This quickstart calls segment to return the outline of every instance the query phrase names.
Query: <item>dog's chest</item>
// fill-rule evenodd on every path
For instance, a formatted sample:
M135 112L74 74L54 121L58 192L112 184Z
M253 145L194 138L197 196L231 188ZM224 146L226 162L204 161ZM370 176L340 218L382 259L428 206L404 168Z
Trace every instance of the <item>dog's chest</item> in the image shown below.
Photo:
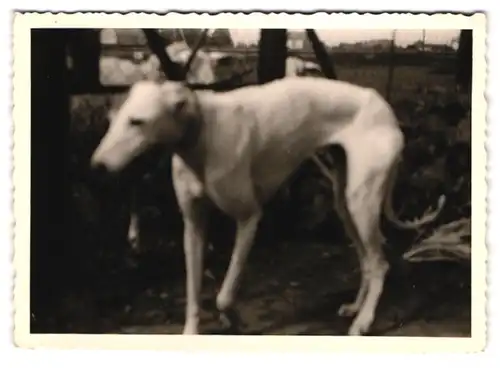
M206 194L217 207L228 215L236 218L240 218L254 211L258 203L255 193L253 183L248 173L243 167L239 166L230 171L226 172L225 175L207 175L205 179L204 190Z

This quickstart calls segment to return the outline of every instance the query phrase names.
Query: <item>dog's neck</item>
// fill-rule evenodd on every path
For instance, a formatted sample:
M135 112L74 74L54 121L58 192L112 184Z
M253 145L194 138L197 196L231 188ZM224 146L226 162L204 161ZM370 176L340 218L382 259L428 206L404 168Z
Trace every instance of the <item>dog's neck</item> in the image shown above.
M183 124L184 130L180 139L176 144L175 151L181 152L185 152L190 150L196 147L198 143L201 133L203 122L203 115L201 111L200 101L196 92L191 90L189 99L192 101L192 107L190 107L194 110L187 115L186 120Z
M191 91L190 99L194 105L193 114L186 119L185 124L185 128L181 138L176 145L174 152L183 159L184 162L194 171L198 174L202 175L201 171L204 164L205 153L204 152L205 146L203 141L204 137L204 130L207 123L205 116L207 116L206 111L209 104L210 96L206 96L211 92L201 91Z

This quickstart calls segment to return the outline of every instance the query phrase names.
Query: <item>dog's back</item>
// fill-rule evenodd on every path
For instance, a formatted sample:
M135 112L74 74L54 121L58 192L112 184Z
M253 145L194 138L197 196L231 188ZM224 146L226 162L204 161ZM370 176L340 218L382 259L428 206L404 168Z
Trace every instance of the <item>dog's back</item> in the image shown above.
M358 113L369 102L376 104L384 109L384 102L373 89L358 86L345 82L312 77L288 77L258 86L250 86L226 93L216 93L218 104L225 117L219 120L231 127L225 127L224 131L232 131L236 125L245 130L251 128L253 137L252 141L257 152L265 156L280 157L267 150L283 149L284 144L300 156L307 147L300 148L304 145L314 146L328 144L336 133L353 124Z
M216 93L222 103L231 106L239 105L241 109L254 114L257 122L262 122L263 135L267 136L272 133L271 129L287 129L294 130L304 125L302 121L307 120L311 125L317 120L322 127L325 121L335 121L337 126L341 122L347 124L352 121L359 109L371 99L381 106L385 103L382 98L374 89L355 85L347 82L314 77L288 77L257 86L247 86L230 92ZM284 125L283 121L288 121Z
M365 93L370 93L374 91L370 88L364 87L352 84L348 82L315 77L297 77L293 76L275 80L262 85L257 85L245 86L229 92L221 92L216 94L223 95L229 100L238 100L245 101L246 105L253 104L260 108L264 105L270 105L275 104L280 101L293 100L297 98L305 98L309 100L324 100L330 98L338 104L349 104L353 100L353 96L358 96L362 97Z

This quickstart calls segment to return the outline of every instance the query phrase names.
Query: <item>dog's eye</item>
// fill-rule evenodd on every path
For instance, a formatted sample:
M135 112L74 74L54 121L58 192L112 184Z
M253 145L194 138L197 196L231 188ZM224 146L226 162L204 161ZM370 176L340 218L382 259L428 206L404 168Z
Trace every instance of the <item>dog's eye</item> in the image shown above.
M144 121L139 119L130 119L130 125L135 126L140 126L144 124Z

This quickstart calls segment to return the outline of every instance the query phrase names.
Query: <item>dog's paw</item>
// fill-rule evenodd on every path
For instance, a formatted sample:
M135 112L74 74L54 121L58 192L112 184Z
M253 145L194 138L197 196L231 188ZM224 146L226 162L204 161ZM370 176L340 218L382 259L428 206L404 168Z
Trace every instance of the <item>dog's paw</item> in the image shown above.
M198 329L196 325L196 324L191 323L187 323L184 328L183 333L183 335L197 335L198 333Z
M130 246L132 250L137 252L140 250L140 246L139 237L137 233L133 232L129 232L127 239Z
M230 309L219 313L219 319L222 329L225 333L234 334L240 334L243 327L243 324L238 313L234 309Z
M222 329L227 330L234 328L235 322L228 314L224 313L220 313L219 316L219 321L221 325Z
M362 336L368 332L368 330L367 326L365 326L357 324L352 324L348 331L348 335L351 336Z
M344 317L352 317L356 315L358 313L359 309L359 305L358 305L354 303L353 303L342 304L337 313L338 313L339 316Z
M350 327L348 331L348 335L351 336L361 336L367 334L370 330L372 323L373 319L373 315L364 314L366 315L358 315L358 316L354 321Z

